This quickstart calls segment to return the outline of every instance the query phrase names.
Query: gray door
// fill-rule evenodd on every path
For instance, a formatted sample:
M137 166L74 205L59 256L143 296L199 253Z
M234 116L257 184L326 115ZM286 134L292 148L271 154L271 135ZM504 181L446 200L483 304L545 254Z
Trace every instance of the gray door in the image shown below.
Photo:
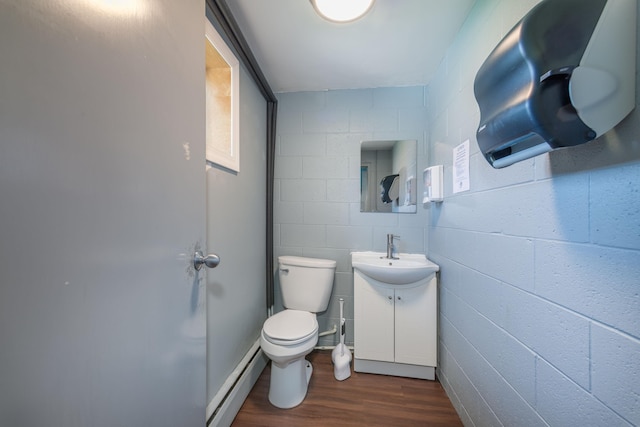
M0 426L201 426L205 424L205 314L202 272L196 273L189 260L205 240L204 81L203 1L199 0L62 1L0 0Z

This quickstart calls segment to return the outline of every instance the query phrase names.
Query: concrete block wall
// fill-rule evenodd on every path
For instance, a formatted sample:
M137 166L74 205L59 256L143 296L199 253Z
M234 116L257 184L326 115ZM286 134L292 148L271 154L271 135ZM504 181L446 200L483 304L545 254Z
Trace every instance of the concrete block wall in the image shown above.
M543 155L494 171L478 151L475 134L480 115L473 93L473 78L484 59L510 29L537 1L478 0L428 89L429 165L445 164L445 201L429 208L428 254L440 266L439 377L466 426L512 425L523 426L621 426L640 425L640 139L640 113L637 109L618 126L596 141L584 145ZM452 195L452 148L468 139L471 147L471 190Z
M425 136L427 136L425 87L410 87L287 93L278 94L277 148L275 170L274 236L275 255L294 255L333 259L338 262L335 282L329 309L318 316L321 332L339 324L339 297L345 298L345 316L347 320L346 342L353 345L353 277L350 261L350 252L357 250L386 251L386 233L392 233L402 236L398 243L400 252L426 253L427 211L419 205L417 214L375 213L360 213L360 174L359 147L362 140L417 140L419 177L426 164L426 151ZM320 337L319 345L333 345L339 342L339 334ZM275 312L283 308L276 278Z

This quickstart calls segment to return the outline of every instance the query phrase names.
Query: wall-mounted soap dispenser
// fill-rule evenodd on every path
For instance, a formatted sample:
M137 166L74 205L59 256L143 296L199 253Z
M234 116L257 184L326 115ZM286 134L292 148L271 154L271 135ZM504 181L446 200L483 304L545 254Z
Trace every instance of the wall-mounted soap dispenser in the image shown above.
M488 57L477 73L474 88L481 115L477 138L481 152L495 169L556 149L585 143L605 133L621 121L635 106L636 22L636 0L543 0L524 17L504 38Z
M423 176L423 186L424 190L423 199L423 203L438 202L442 202L444 197L443 194L443 165L437 165L424 169Z

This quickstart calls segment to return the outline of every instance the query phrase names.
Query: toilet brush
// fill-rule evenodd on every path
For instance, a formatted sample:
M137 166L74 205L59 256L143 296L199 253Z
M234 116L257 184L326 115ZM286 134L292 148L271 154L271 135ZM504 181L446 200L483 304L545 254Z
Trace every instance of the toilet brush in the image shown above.
M340 343L336 346L332 352L332 360L334 364L334 375L337 380L341 381L346 379L351 375L350 363L352 358L351 353L344 343L346 324L346 320L343 315L343 308L344 300L340 297L340 320L341 324L340 333Z
M336 360L336 358L342 354L343 350L341 349L342 345L343 325L344 325L343 318L343 314L344 300L343 298L339 298L340 313L340 327L339 332L341 335L341 342L335 346L335 347L332 351L332 363L335 364Z

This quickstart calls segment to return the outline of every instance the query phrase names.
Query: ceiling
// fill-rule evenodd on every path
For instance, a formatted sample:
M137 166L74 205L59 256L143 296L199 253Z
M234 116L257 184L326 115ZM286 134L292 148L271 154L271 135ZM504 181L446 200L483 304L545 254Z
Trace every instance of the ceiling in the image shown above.
M309 0L227 0L228 4L273 92L289 92L422 85L429 82L444 57L445 53L464 21L475 0L376 0L368 14L360 20L345 24L328 22L317 15Z

